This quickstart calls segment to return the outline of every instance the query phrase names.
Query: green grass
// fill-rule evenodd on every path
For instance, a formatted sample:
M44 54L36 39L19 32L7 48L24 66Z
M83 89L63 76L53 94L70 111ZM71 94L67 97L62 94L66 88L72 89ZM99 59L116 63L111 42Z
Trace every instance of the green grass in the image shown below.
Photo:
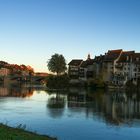
M55 140L57 139L53 138L43 135L39 135L35 133L29 132L19 128L14 128L6 126L7 125L0 124L0 140Z

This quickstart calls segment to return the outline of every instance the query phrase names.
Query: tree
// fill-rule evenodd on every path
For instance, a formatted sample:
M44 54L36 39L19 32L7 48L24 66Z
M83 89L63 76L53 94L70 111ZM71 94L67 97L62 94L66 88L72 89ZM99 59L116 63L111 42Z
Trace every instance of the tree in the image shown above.
M65 72L67 68L66 65L66 61L63 55L57 54L53 54L55 55L52 55L50 60L49 60L47 65L49 70L50 71L57 74L58 75Z
M0 61L0 68L3 68L7 66L8 64L8 63L4 61Z

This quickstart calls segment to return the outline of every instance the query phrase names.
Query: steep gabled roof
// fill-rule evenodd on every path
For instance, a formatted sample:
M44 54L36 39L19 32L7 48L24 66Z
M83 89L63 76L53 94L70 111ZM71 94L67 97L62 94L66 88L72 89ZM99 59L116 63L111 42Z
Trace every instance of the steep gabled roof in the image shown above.
M85 62L84 60L80 66L81 67L85 68L86 67L90 65L93 65L94 61L95 63L94 59L87 59Z
M78 66L82 63L82 61L84 60L80 59L74 59L67 65Z
M87 67L87 62L85 61L83 61L80 66L80 67L84 68Z
M99 63L101 63L104 59L105 55L101 55L99 56L95 56L94 61L94 62Z
M123 51L118 61L117 62L117 63L130 62L132 57L135 53L135 51Z
M117 59L120 55L122 53L122 49L118 49L120 50L109 50L107 54L105 54L104 61L113 61Z

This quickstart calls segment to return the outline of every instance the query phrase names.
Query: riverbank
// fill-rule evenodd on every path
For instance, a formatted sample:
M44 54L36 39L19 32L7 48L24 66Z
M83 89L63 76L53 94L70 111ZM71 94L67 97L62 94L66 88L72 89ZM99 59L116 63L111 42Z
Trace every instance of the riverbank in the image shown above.
M0 140L57 140L56 138L52 138L48 136L43 135L39 135L35 133L26 131L22 129L18 128L14 128L6 126L7 125L0 124Z

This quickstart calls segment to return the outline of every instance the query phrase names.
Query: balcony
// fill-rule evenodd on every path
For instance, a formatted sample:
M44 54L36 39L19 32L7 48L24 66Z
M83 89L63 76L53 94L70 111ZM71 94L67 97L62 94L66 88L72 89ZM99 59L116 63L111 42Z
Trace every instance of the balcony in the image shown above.
M123 65L121 64L117 64L116 63L115 68L122 69L123 69Z

